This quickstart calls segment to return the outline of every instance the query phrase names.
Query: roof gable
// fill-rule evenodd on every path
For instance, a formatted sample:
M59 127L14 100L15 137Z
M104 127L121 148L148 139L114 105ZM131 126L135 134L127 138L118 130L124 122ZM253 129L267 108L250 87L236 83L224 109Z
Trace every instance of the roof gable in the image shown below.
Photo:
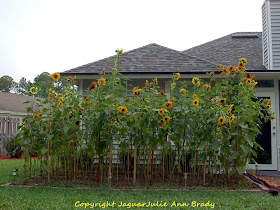
M190 56L175 50L164 47L157 44L150 44L124 53L122 54L120 63L121 69L119 72L124 73L168 73L177 72L200 71L207 71L215 69L215 65L208 61ZM112 65L108 63L115 57L112 56L107 58L91 63L63 72L62 71L62 75L73 74L99 74L104 69L111 69Z
M265 67L263 65L262 40L262 32L240 32L238 33L234 33L206 43L186 50L181 53L199 58L202 57L207 60L216 64L216 65L220 64L227 65L237 65L238 59L243 57L247 58L248 62L246 66L247 70L265 70Z
M0 112L3 111L8 112L12 112L27 113L27 108L31 105L23 102L34 100L32 96L28 96L11 93L4 92L0 92L0 102L1 100L0 107ZM35 111L38 111L38 108L35 108ZM43 100L44 99L36 98L37 99Z

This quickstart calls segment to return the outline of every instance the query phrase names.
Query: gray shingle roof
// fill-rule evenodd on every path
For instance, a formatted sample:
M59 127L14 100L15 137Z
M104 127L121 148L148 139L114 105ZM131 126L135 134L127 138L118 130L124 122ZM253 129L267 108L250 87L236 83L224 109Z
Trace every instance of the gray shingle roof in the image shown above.
M247 70L263 70L267 69L263 65L262 42L262 32L240 32L238 33L234 33L206 43L186 50L181 53L199 58L203 58L216 64L231 65L237 65L238 59L243 57L247 58L248 62L246 66Z
M26 96L12 93L0 92L0 112L3 111L10 112L14 112L27 113L27 107L31 106L29 105L31 104L23 103L27 101L33 100L33 97L31 96ZM37 111L38 109L34 110Z
M119 72L124 73L163 73L182 72L205 71L214 70L216 69L216 65L210 62L200 58L194 58L194 57L166 47L161 46L157 44L150 44L124 53L122 54L120 63L121 69ZM104 68L108 70L112 68L112 65L108 63L113 59L113 56L107 58L72 69L61 73L62 75L77 74L99 74Z

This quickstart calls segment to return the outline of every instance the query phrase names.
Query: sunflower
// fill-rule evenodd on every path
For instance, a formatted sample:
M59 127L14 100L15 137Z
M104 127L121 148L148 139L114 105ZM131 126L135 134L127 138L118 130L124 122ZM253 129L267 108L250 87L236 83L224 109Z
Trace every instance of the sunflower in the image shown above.
M232 72L234 70L234 66L232 65L231 64L228 68L229 72Z
M230 119L229 117L229 122L232 123L235 118L235 117L234 113L233 115L231 115Z
M174 78L175 80L179 80L180 76L180 73L174 73Z
M204 84L203 87L204 90L209 91L211 89L211 85L207 84Z
M112 72L111 70L112 73L117 73L117 69L116 68L112 68Z
M251 77L250 73L246 73L246 77L247 79L251 79Z
M219 102L219 104L223 104L222 105L226 103L226 99L225 98L221 98Z
M126 114L125 113L127 112L127 108L122 106L118 107L118 113Z
M134 89L133 91L133 95L138 96L140 93L141 92L137 89Z
M199 104L199 100L194 100L193 103L194 106L198 106Z
M216 74L214 72L210 72L210 76L212 77Z
M169 101L167 102L165 107L168 109L170 109L172 107L173 101Z
M182 95L183 96L187 95L188 91L189 90L184 89L183 87L181 90L180 88L180 92Z
M232 109L230 107L227 112L228 117L230 114L231 116L231 113Z
M170 121L170 117L169 116L165 116L164 118L164 122L169 122Z
M76 82L76 77L77 79L76 74L74 77L70 76L70 80L69 80L72 85L73 83L73 86Z
M177 100L175 99L177 98L173 97L170 99L174 102Z
M237 66L236 69L236 71L241 73L244 72L245 68L244 70L243 66Z
M251 79L247 79L247 84L251 84L252 82L252 80Z
M171 89L175 89L176 85L176 83L172 83L171 85Z
M60 74L56 72L56 73L51 74L51 78L56 82L60 79Z
M124 115L127 111L127 108L126 107L122 107L121 111Z
M62 105L62 101L60 101L57 106L58 107L60 107Z
M39 120L40 118L39 114L33 114L32 118L35 120Z
M120 50L116 50L118 56L121 56L123 53L123 48Z
M164 108L163 110L162 108L158 110L158 114L163 115L164 113Z
M160 91L161 95L165 95L165 92L162 90Z
M193 85L197 85L198 81L199 83L199 78L198 77L194 77L192 80Z
M195 100L197 100L197 98L198 98L196 94L193 94L192 98Z
M105 85L106 83L106 79L104 78L100 78L98 81L98 85L101 86Z
M55 98L60 99L62 98L62 94L60 93L58 93L55 97Z
M241 83L240 81L239 86L242 87L243 85L242 81Z
M158 80L159 79L155 78L155 83L158 87Z
M222 70L224 74L229 74L230 72L227 68L223 68Z
M224 118L223 117L219 117L218 121L220 124L221 125L225 124L224 123Z
M266 108L268 109L272 108L272 105L267 105Z
M34 95L37 93L38 89L37 87L31 87L30 89L30 93Z
M245 58L240 58L239 61L240 62L244 64L244 66L247 62L247 59Z
M95 89L97 86L97 85L96 81L93 81L89 88L89 90Z

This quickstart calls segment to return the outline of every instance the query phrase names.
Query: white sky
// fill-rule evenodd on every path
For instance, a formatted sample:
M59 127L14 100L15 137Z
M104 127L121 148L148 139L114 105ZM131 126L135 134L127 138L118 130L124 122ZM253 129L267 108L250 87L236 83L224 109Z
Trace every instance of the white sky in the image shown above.
M0 77L7 74L18 81L22 76L32 81L39 74L45 71L52 73L60 72L114 55L115 49L122 48L127 51L152 43L156 43L180 51L187 49L235 32L251 32L262 31L261 6L265 0L140 0L32 0L0 0Z

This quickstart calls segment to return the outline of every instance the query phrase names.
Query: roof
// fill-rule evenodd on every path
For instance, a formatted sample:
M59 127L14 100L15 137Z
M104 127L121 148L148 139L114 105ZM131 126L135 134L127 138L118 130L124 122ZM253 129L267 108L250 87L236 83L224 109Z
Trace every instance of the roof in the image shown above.
M246 69L249 70L267 70L263 65L262 40L262 32L237 32L239 33L234 33L206 43L186 50L181 52L197 58L203 58L208 61L216 64L231 65L237 65L238 59L243 57L247 58L248 64L247 62Z
M125 73L167 73L196 71L200 72L203 71L216 70L216 65L208 61L201 58L196 58L190 55L182 53L178 51L153 43L124 53L121 57L120 65L122 69L118 72ZM62 75L77 74L98 74L104 69L111 69L113 65L108 63L115 57L113 56L107 58L78 67L61 73Z
M27 107L29 107L31 105L23 102L29 101L34 99L33 98L32 96L26 96L12 93L0 92L0 113L4 111L6 113L12 112L15 113L15 112L20 113L27 113Z

